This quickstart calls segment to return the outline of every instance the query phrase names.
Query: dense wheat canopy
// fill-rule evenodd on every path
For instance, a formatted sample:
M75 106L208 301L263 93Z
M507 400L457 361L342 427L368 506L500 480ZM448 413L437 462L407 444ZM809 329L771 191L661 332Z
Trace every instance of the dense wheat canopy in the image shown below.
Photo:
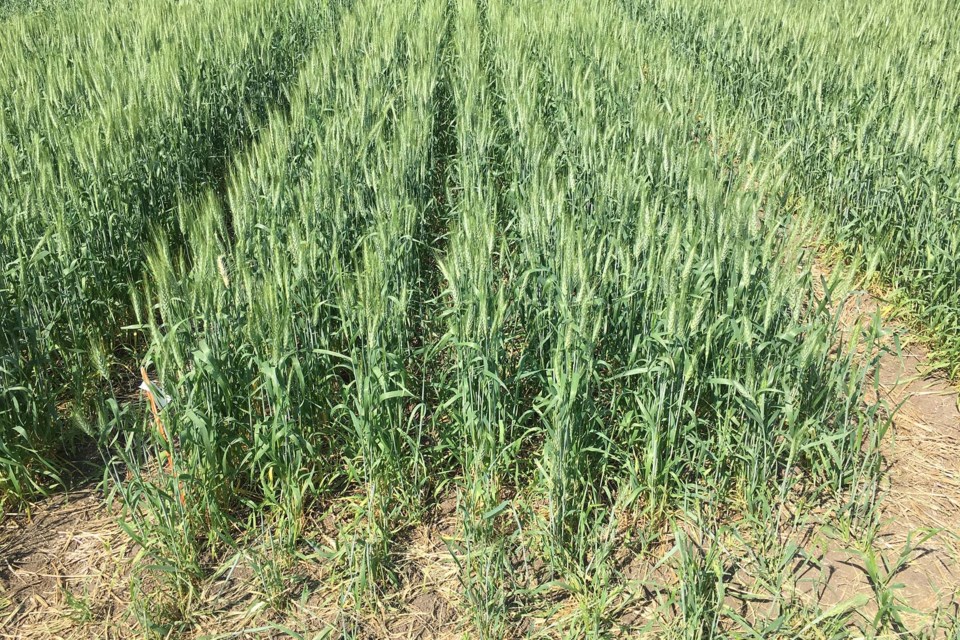
M668 531L688 580L671 604L683 637L713 638L722 630L723 568L695 552L675 518L781 524L789 504L831 504L852 528L872 510L885 419L869 390L880 324L843 329L838 317L855 276L895 292L901 312L933 341L952 376L960 363L960 15L938 0L910 3L659 0L226 0L77 0L31 12L29 3L0 10L0 412L0 504L17 505L63 484L79 449L109 461L103 474L119 499L125 529L149 557L155 600L142 603L141 620L160 636L177 628L205 575L237 549L256 545L264 594L283 594L284 574L314 541L312 514L337 504L344 522L326 559L341 584L340 607L364 609L398 579L393 560L409 529L456 495L458 576L475 635L499 639L519 633L518 568L534 557L587 602L570 636L606 637L612 625L603 606L625 529L649 541ZM137 399L141 366L166 406L159 415ZM824 279L814 265L821 247L839 251L846 262Z

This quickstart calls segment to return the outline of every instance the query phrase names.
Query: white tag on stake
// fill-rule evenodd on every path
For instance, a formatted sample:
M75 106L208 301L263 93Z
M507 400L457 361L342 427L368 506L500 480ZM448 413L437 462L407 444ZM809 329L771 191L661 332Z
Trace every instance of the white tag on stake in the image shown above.
M152 395L157 405L157 410L162 412L170 403L172 399L162 391L162 389L151 381L149 386L146 381L143 381L138 388Z

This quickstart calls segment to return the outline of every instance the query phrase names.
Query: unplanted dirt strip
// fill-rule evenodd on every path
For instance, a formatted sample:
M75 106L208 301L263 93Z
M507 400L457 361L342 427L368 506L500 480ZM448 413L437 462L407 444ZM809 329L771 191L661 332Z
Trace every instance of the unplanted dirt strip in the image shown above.
M957 603L960 592L960 565L957 552L960 521L960 409L957 391L946 378L930 373L932 366L926 348L909 342L909 331L893 320L884 322L890 334L887 340L890 351L882 355L878 375L878 392L893 413L892 427L880 447L885 461L879 503L880 524L874 548L892 567L902 552L913 546L906 564L889 582L903 586L894 589L895 597L917 612L904 615L904 620L919 629L936 608ZM861 613L871 617L876 611L875 594L862 557L857 551L857 541L826 540L818 551L819 569L807 567L799 585L825 610L860 594L868 596L872 601ZM868 323L883 307L882 300L863 290L847 301L840 319L846 330ZM807 589L803 588L803 579L809 580ZM917 545L929 533L932 537Z

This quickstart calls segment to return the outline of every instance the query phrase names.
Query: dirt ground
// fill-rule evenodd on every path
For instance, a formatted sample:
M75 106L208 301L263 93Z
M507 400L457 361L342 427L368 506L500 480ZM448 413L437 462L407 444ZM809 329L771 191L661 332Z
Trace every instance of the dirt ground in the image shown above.
M960 402L956 388L946 379L933 371L927 349L911 339L910 331L897 321L884 321L888 335L884 340L891 350L881 356L877 393L894 412L891 428L881 446L884 464L879 504L881 522L874 547L880 561L892 569L903 552L908 558L889 582L899 585L895 594L918 612L930 612L941 606L956 612L960 596L960 568L958 550L960 524ZM863 608L867 616L876 610L873 591L863 558L853 544L830 538L819 540L819 568L809 567L802 577L811 579L811 594L818 598L821 607L828 608L862 593L870 596L871 602ZM880 294L860 290L842 308L841 323L848 333L858 324L868 324L877 313L885 314ZM903 616L919 625L922 616L917 612ZM819 266L814 275L826 274L826 270Z
M77 637L74 632L86 627L85 635L95 631L98 637L123 637L123 629L112 624L126 608L129 595L127 581L134 554L133 546L95 488L90 487L67 495L55 496L35 506L30 517L20 516L6 517L0 537L0 638L47 637ZM102 620L104 625L99 628L86 626Z

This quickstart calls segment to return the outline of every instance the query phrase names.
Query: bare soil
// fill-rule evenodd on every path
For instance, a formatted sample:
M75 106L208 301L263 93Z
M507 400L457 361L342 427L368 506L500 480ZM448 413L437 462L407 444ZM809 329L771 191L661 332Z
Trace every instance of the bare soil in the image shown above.
M956 388L947 379L933 372L928 350L911 339L910 331L898 322L887 319L883 323L889 334L885 340L890 350L882 355L876 382L879 396L893 413L891 428L881 445L884 465L879 505L880 521L874 548L881 562L894 567L900 554L911 549L907 561L891 580L897 598L916 611L906 613L903 620L916 630L923 630L932 612L945 607L956 611L960 597L960 557L957 546L960 529L960 405ZM820 567L808 562L799 573L800 582L808 585L806 592L825 610L864 593L872 601L860 611L867 618L876 612L875 594L856 540L845 541L816 532L814 549ZM881 294L859 291L842 308L841 323L848 332L859 325L868 324L876 314L884 312Z
M22 515L4 518L0 537L0 638L54 638L85 637L118 638L129 636L116 620L127 606L129 569L135 553L134 545L121 529L95 489L87 488L74 493L51 498L32 508L32 517Z

